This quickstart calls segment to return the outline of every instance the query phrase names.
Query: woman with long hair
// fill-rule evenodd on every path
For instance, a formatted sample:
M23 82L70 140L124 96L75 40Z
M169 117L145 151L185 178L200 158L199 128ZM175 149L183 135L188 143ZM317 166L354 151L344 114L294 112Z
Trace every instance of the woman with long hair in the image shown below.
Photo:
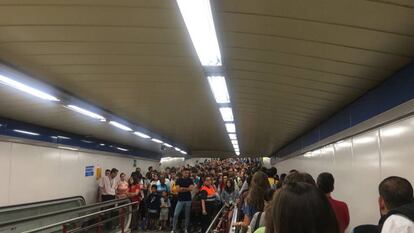
M248 224L249 224L251 219L255 213L260 211L264 211L265 201L265 194L266 190L270 189L270 185L268 181L268 177L264 172L260 171L257 171L253 176L251 183L251 187L249 188L249 192L247 197L246 204L244 210L245 218L244 222Z
M246 199L243 204L243 215L244 213L243 221L235 223L235 226L239 226L246 230L249 226L251 220L255 214L255 213L264 211L265 201L265 194L268 189L270 189L270 185L268 180L268 176L262 171L258 171L254 173L253 177L249 186L249 190Z
M340 233L335 214L330 205L326 195L313 184L302 182L297 182L295 183L287 183L276 193L272 202L266 211L265 222L265 233L271 233Z
M221 193L221 199L224 204L229 207L234 204L235 204L238 192L237 194L237 191L235 189L234 181L230 179L231 180L227 180L226 185L224 189Z

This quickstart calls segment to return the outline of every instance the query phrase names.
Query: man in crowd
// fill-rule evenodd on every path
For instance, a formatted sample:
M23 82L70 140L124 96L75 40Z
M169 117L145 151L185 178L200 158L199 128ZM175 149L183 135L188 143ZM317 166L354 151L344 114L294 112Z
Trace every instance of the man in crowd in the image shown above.
M409 181L403 178L395 176L392 176L385 179L380 183L379 188L379 194L380 196L378 202L381 215L382 215L379 226L382 233L414 233L414 215L413 192L413 188Z
M177 230L178 219L181 212L184 208L185 214L185 228L184 232L187 233L187 232L190 222L191 200L192 200L191 193L193 189L194 184L192 179L190 177L190 172L186 167L182 172L182 178L177 179L176 183L176 187L178 191L178 201L175 208L173 219L173 228L172 233L176 232Z
M116 177L118 173L118 171L116 168L112 168L109 175L103 177L102 197L102 202L107 201L115 199L117 184L117 183L115 180Z

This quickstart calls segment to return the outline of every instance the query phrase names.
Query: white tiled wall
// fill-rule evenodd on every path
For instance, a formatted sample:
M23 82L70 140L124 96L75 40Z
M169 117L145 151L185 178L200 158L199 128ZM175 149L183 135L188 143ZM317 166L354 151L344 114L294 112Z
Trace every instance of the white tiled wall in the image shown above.
M133 166L133 159L125 157L72 151L31 145L0 141L0 170L2 174L0 177L0 206L39 201L66 197L80 195L84 197L88 203L96 201L97 187L97 182L95 177L84 177L85 166L90 166L101 167L103 171L114 167L128 175L136 169ZM158 166L158 161L143 160L137 159L137 166L146 171L149 166Z
M316 179L318 174L325 171L330 172L335 176L335 189L333 196L338 199L347 202L350 210L351 222L348 232L354 227L361 224L375 224L379 221L378 201L378 184L385 178L392 175L396 175L406 177L414 185L414 116L385 126L375 130L358 135L353 137L288 160L282 161L275 165L279 169L279 174L288 172L289 170L294 169L310 173Z

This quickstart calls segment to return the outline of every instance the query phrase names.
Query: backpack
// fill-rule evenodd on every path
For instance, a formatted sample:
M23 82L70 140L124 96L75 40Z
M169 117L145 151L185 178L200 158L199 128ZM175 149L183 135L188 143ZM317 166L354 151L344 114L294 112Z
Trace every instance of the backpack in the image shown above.
M260 226L260 222L261 218L263 212L258 212L258 216L257 216L254 228L252 231L253 232L257 230Z

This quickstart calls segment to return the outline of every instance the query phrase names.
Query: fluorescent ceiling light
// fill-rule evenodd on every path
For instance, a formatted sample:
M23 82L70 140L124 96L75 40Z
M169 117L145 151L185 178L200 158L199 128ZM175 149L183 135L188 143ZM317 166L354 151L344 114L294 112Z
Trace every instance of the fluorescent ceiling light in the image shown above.
M66 107L74 111L89 117L102 121L106 121L106 119L102 116L100 115L87 110L74 105L69 105Z
M236 151L235 153L238 157L240 154L240 152Z
M89 144L94 142L86 140L81 140L82 142L89 143Z
M232 140L237 140L237 135L235 134L229 134L229 138Z
M232 144L234 145L238 145L238 141L236 140L231 140Z
M150 136L146 134L136 131L135 130L134 134L140 137L145 138L150 138Z
M68 150L76 151L79 149L70 147L62 146L58 146L58 148Z
M211 89L215 98L216 102L220 104L223 103L230 103L230 99L226 83L225 77L223 76L208 76L207 78Z
M221 56L216 33L210 5L210 0L177 0L180 11L183 18L200 61L203 66L222 66Z
M164 143L163 145L170 148L173 146L167 143Z
M181 151L181 149L177 147L175 147L173 148L177 151Z
M15 132L34 136L39 136L40 134L28 131L23 130L19 130L15 129L16 130L12 130Z
M222 107L220 108L219 108L221 115L223 119L223 121L227 122L231 122L235 120L234 119L232 109L231 107Z
M127 151L129 150L124 148L118 147L116 148L119 150L123 151Z
M187 155L187 152L183 151L180 151L181 153Z
M71 139L71 138L63 136L57 136L57 138L62 139L68 140Z
M39 90L33 88L9 78L2 75L0 75L0 83L1 83L10 87L12 87L19 90L31 95L35 96L42 99L52 101L56 101L56 102L60 101L59 99L53 96Z
M101 143L102 144L98 144L101 146L105 146L105 144Z
M120 123L113 121L111 121L108 123L120 129L127 131L133 131L132 129L127 126L124 125Z
M164 142L160 140L155 138L152 138L151 140L157 143L161 143L160 144Z
M233 123L226 123L225 126L228 133L235 133L236 131L235 124Z

